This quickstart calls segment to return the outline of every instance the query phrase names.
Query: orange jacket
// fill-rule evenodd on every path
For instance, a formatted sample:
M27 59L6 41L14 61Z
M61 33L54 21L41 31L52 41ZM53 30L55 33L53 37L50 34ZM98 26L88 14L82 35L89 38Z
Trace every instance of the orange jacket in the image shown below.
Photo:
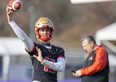
M107 66L108 62L107 53L105 49L101 46L99 46L95 51L95 55L96 53L95 58L95 59L94 63L90 66L83 68L81 70L83 76L91 75L97 72L101 71Z

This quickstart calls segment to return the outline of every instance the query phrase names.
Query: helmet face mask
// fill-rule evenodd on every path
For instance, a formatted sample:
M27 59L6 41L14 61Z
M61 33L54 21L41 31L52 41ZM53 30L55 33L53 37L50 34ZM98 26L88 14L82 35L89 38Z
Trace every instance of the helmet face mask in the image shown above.
M51 20L45 17L43 17L38 20L37 21L35 24L35 32L37 40L45 42L49 42L49 40L51 40L53 33L54 29L53 24ZM39 30L42 29L48 29L49 27L50 31L50 32L48 36L44 37L41 36Z

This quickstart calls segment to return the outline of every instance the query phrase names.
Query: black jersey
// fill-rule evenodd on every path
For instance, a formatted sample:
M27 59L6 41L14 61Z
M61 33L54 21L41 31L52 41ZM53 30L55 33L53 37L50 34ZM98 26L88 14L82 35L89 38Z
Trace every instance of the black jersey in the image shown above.
M32 64L34 69L33 80L44 82L57 82L57 71L56 71L45 66L40 63L36 58L32 57L31 56ZM64 57L64 52L63 48L54 46L55 45L50 44L44 45L46 44L41 44L37 43L39 44L35 44L35 47L41 48L40 49L42 53L43 58L49 61L53 62L57 62L57 60L59 57L63 57L64 59L65 55ZM32 52L28 52L30 56L36 55L37 53L36 48L34 48Z

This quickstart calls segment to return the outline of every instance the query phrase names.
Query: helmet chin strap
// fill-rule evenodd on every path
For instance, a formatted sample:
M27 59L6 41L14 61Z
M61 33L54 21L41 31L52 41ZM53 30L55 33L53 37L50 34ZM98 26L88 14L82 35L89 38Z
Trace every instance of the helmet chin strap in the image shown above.
M48 42L51 40L51 37L47 37L43 38L38 35L36 37L38 41L47 43Z
M41 38L39 39L45 42L48 42L51 38L50 37L44 37L46 38Z

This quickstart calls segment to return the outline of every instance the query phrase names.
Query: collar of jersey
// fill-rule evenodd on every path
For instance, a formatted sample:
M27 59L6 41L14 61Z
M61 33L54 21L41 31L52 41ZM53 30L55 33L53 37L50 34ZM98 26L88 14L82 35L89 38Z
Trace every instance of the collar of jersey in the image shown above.
M53 46L49 43L46 44L44 43L41 44L44 45L47 49L51 49L52 47Z

